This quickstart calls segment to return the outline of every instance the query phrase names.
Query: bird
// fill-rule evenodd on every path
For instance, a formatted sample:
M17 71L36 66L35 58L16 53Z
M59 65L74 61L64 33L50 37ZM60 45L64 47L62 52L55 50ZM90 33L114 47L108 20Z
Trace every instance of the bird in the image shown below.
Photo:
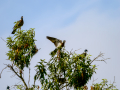
M13 30L11 34L14 34L19 27L21 30L21 25L22 27L24 23L23 18L23 16L20 17L22 18L18 21L16 23L13 28Z
M7 90L10 90L10 88L11 87L7 86Z
M81 53L82 58L85 58L87 54L88 50L86 48L82 54Z
M74 58L76 62L77 59L82 59L86 57L88 50L86 48L83 53L79 55L78 55Z
M46 37L47 39L54 43L55 47L56 47L54 51L52 53L51 51L51 55L54 56L56 53L57 51L57 55L59 61L60 59L60 50L63 49L61 48L65 46L65 42L67 41L63 40L63 41L59 39L53 37L47 36Z
M86 48L83 53L79 55L79 59L85 58L87 54L88 50Z

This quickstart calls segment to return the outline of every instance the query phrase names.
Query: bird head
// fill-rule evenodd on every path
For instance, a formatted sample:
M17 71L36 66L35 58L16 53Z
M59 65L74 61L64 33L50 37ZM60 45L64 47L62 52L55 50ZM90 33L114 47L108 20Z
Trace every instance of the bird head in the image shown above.
M9 88L11 87L7 86L7 90L11 89Z
M23 16L21 16L21 19L23 19Z
M63 40L63 43L67 42L65 41L67 40Z
M63 47L64 47L66 40L63 40L62 48Z
M86 53L89 51L86 49L83 51Z

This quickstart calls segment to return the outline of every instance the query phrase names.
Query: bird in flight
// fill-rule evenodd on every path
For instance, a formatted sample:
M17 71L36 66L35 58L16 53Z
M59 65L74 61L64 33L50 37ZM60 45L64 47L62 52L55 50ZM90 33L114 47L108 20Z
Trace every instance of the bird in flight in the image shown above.
M55 49L52 53L51 51L51 55L54 56L56 53L57 51L57 55L59 61L60 59L60 52L62 48L63 47L64 47L66 41L64 39L62 43L62 40L52 37L47 36L46 38L50 40L52 42L53 42L56 48Z
M22 27L24 23L23 18L23 16L20 17L22 18L18 21L16 23L13 28L12 34L14 34L19 27L21 30L21 25Z

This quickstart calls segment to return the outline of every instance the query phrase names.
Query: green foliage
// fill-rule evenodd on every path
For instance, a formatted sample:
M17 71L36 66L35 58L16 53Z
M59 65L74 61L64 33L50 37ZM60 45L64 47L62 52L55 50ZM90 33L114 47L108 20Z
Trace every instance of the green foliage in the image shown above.
M25 90L25 86L23 85L17 85L17 87L16 88L20 90ZM34 84L32 87L27 90L38 90L39 86L38 85L34 86Z
M35 76L34 77L34 83L38 78L40 80L42 85L43 85L43 84L45 80L45 75L47 75L45 67L47 66L43 64L46 63L45 61L41 59L41 62L37 62L41 65L37 65L34 67L37 67Z
M17 85L17 89L22 90L24 90L25 86L23 85Z
M81 55L82 54L70 53L64 49L66 48L60 48L57 48L49 54L52 56L49 62L45 62L45 60L40 59L40 62L35 66L36 68L36 73L34 76L34 85L30 88L28 88L22 77L22 74L18 75L21 79L23 81L24 85L19 85L18 84L17 89L24 90L24 86L26 89L27 90L35 90L35 88L37 89L40 87L37 85L35 85L36 80L39 80L42 86L41 89L44 90L60 90L64 88L65 87L74 87L74 89L79 90L80 90L84 89L83 85L87 84L88 80L90 80L93 74L97 68L96 69L96 65L91 65L91 61L90 56L92 55L87 55L86 57L85 53ZM24 67L29 67L31 59L38 51L38 50L36 47L35 42L36 40L34 39L35 35L35 32L33 28L30 29L25 32L24 30L19 30L19 29L13 37L8 37L7 40L7 46L10 49L7 54L9 60L16 66L20 69L24 70ZM103 78L103 82L99 84L98 83L94 84L93 89L90 90L100 90L105 89L105 85L108 86L107 84L107 80ZM60 60L58 60L57 53L58 49L60 50ZM105 90L109 90L112 87L113 87L111 83L111 87L110 86Z
M78 55L75 53L70 55L70 53L63 48L61 51L60 55L60 59L59 61L57 55L54 56L54 57L51 55L52 56L49 62L45 65L43 65L43 62L39 62L40 65L35 66L37 67L37 72L34 78L35 80L39 79L42 85L42 89L45 90L49 90L47 89L54 90L61 90L63 85L67 84L67 86L72 87L74 87L74 89L78 89L85 85L92 76L95 71L96 66L94 66L90 65L90 61L91 61L89 57L85 58L80 58L82 59L78 58L83 56L79 55ZM47 75L45 70L48 70L49 74L48 72ZM41 70L44 70L44 72L41 72ZM42 76L42 74L44 75L46 76Z
M56 48L55 50L50 53L50 54L52 57L55 56L56 53L58 49Z
M110 85L106 84L108 83L107 79L101 79L104 80L100 83L93 84L93 86L90 86L93 88L90 90L119 90L117 89L116 88L113 84L115 83L112 84L108 84Z
M11 37L8 37L7 40L7 48L8 46L10 50L8 51L7 55L9 60L11 61L21 69L23 70L24 67L28 67L30 64L30 57L31 59L36 52L37 54L38 49L36 48L35 41L34 37L35 35L34 29L30 28L32 29L26 31L25 33L24 30L19 30L18 28L18 30L14 36L15 36L15 38Z

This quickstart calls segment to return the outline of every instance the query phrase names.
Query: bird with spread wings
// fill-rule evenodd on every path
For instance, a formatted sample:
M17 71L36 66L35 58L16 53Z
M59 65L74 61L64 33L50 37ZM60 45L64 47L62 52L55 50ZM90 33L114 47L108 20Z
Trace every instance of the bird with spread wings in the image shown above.
M63 47L64 47L66 41L64 39L62 43L62 40L52 37L47 36L46 38L50 40L52 42L53 42L56 47L54 51L51 52L51 54L53 57L56 53L57 51L57 55L59 61L60 59L60 52L62 48Z
M21 25L22 27L24 23L23 18L23 16L21 16L21 20L17 21L13 28L12 34L14 34L19 27L21 30Z

